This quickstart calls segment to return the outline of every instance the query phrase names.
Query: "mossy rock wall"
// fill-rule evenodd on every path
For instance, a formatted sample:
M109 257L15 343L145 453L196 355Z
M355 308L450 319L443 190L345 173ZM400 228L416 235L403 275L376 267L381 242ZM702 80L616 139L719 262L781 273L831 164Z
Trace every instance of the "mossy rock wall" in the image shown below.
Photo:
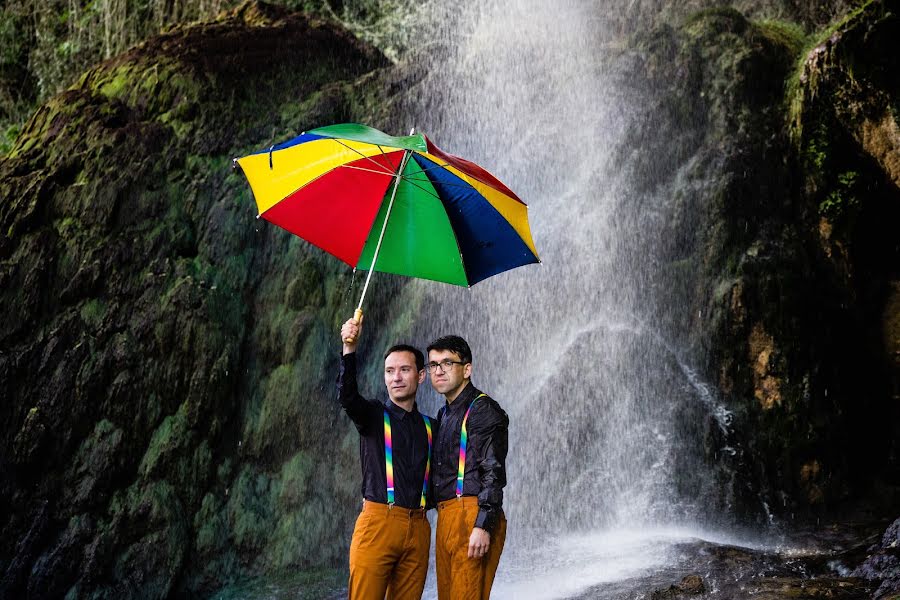
M692 361L703 366L731 417L726 432L716 423L708 424L707 457L720 481L713 499L724 514L736 512L766 523L820 512L871 493L871 484L885 478L896 481L898 454L897 283L900 266L900 190L894 171L900 140L896 127L897 83L900 79L897 13L890 2L868 2L831 28L809 35L791 23L750 19L734 8L705 9L675 27L663 26L634 38L627 63L642 75L632 84L644 94L646 117L635 125L624 148L643 147L642 154L623 153L620 167L635 172L636 193L666 197L672 221L637 234L658 240L652 258L664 267L648 281L647 298L658 298L647 319L692 351Z
M350 269L283 231L255 218L256 208L244 177L232 168L230 159L321 124L351 120L382 123L373 106L388 100L389 61L337 25L250 1L212 22L176 28L88 71L75 85L39 108L0 165L0 366L0 540L0 597L161 598L204 593L240 576L283 569L343 565L358 496L355 434L334 402L338 326L352 311ZM399 291L390 281L372 296L388 311Z

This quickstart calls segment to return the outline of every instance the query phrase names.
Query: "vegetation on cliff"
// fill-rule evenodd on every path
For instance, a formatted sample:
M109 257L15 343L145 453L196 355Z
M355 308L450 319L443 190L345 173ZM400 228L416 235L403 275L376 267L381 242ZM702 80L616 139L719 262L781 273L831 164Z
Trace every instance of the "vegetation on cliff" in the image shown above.
M341 564L356 498L354 437L334 405L330 380L338 355L328 352L337 323L351 311L349 272L284 232L256 222L253 199L230 159L314 125L355 119L378 123L370 99L385 96L385 57L334 23L293 14L269 5L246 3L215 21L174 29L88 71L72 87L49 101L27 122L0 168L0 300L6 317L0 327L0 383L3 461L0 476L0 538L13 541L0 550L0 595L7 597L166 597L210 589L243 574L293 567ZM374 297L395 293L390 285L382 285Z
M898 235L900 184L892 173L900 143L896 128L898 15L884 2L868 2L835 25L813 33L789 22L750 19L733 8L715 8L692 14L678 26L664 25L638 34L624 54L640 115L622 147L619 166L641 184L625 202L639 202L647 194L664 198L674 219L662 225L653 219L629 228L655 242L651 262L665 265L647 282L646 297L665 299L644 318L660 325L667 336L692 349L692 363L704 364L729 412L727 422L697 423L698 415L687 412L684 429L706 429L708 459L720 475L720 484L707 501L767 522L833 507L897 467L898 411L895 399L898 386L896 314L900 239ZM702 492L689 475L680 481L686 498ZM674 296L690 310L665 311Z
M39 104L68 87L87 69L99 62L117 55L139 43L179 25L214 20L222 11L236 8L242 0L181 0L175 3L156 0L11 0L0 5L0 155L8 151L23 124ZM374 44L390 56L400 51L406 44L413 4L407 0L273 0L272 4L342 23L359 37Z

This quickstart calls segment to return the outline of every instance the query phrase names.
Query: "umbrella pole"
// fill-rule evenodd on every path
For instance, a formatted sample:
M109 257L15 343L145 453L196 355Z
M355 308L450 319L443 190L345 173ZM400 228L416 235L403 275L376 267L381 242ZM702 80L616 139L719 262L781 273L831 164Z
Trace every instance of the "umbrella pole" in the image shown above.
M368 272L358 305L354 312L354 319L361 323L363 313L361 308L374 269L390 216L401 177L411 152L410 150L405 150L399 169L395 174L395 179L394 186L376 247L373 256L372 262ZM347 338L346 343L353 343L355 339Z

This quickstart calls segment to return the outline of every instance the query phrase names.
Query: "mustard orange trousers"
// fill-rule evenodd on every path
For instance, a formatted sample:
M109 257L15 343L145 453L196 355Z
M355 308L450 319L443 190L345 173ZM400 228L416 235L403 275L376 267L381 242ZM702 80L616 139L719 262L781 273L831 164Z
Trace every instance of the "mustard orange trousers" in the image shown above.
M439 503L435 545L436 573L439 600L488 600L505 541L507 525L506 519L503 515L490 537L490 543L487 554L480 558L468 558L468 544L479 510L477 497L465 496Z
M350 548L350 574L348 593L350 600L401 600L420 600L424 587L428 566L431 532L431 527L425 516L425 511L420 509L408 509L366 501L356 522Z

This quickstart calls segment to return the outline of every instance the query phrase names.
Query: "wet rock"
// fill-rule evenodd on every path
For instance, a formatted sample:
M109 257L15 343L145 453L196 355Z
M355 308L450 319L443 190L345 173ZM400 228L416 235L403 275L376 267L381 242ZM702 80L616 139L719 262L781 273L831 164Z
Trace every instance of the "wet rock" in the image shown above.
M701 541L685 542L677 545L676 560L658 571L631 579L597 586L575 597L579 600L655 600L712 597L733 600L748 598L767 600L819 600L827 598L845 600L871 600L874 586L865 579L837 573L833 566L837 557L830 551L823 551L819 546L849 546L853 551L837 554L838 560L852 560L863 537L868 535L868 525L854 524L848 527L817 529L792 542L807 548L801 551L780 552L774 548L748 548ZM674 585L669 582L680 579L680 583Z
M650 190L674 185L685 215L703 211L702 224L675 216L666 231L658 233L659 258L680 274L659 284L665 290L686 286L684 320L665 324L690 347L708 349L708 380L720 382L718 391L734 419L726 436L711 432L709 455L739 475L721 482L728 503L763 525L775 519L817 514L836 506L874 480L896 472L900 431L900 405L893 400L900 385L896 346L897 266L900 262L900 189L896 182L900 140L896 118L900 18L887 2L875 1L850 14L823 37L819 49L802 60L803 36L793 29L751 19L730 7L701 11L677 28L661 28L639 40L648 87L655 92L645 120L635 128L633 146L650 149L645 157L623 161ZM787 127L778 105L785 101L784 79L791 80L788 95L795 127ZM706 186L701 194L680 185L675 173L686 172Z
M875 598L891 598L900 593L900 517L885 531L880 543L871 548L874 552L858 567L853 572L854 576L876 581L881 583L875 593Z
M771 577L747 582L739 588L742 597L750 597L761 600L786 600L790 599L805 600L829 599L842 600L869 600L871 592L858 579L848 578L826 578L808 579L792 577Z
M337 24L257 2L246 2L212 22L177 27L90 70L71 89L49 100L26 124L7 157L0 159L0 239L0 424L0 539L11 541L0 548L0 598L93 597L151 598L201 596L232 578L293 565L334 563L345 550L343 533L358 490L341 492L331 465L319 468L300 507L295 502L277 512L283 479L296 482L281 466L301 451L313 456L340 456L344 470L355 450L341 445L322 415L331 407L334 358L321 350L336 316L323 300L325 290L346 289L338 267L305 251L283 231L260 226L246 182L231 167L231 158L300 132L310 124L369 119L354 112L356 94L375 98L384 93L378 74L388 59ZM257 456L240 452L245 438L265 448ZM241 505L228 504L228 493L239 487ZM325 499L335 517L323 523Z
M688 575L683 578L680 584L673 585L664 590L656 590L650 594L650 600L662 600L679 598L700 595L707 591L702 578L698 575Z

